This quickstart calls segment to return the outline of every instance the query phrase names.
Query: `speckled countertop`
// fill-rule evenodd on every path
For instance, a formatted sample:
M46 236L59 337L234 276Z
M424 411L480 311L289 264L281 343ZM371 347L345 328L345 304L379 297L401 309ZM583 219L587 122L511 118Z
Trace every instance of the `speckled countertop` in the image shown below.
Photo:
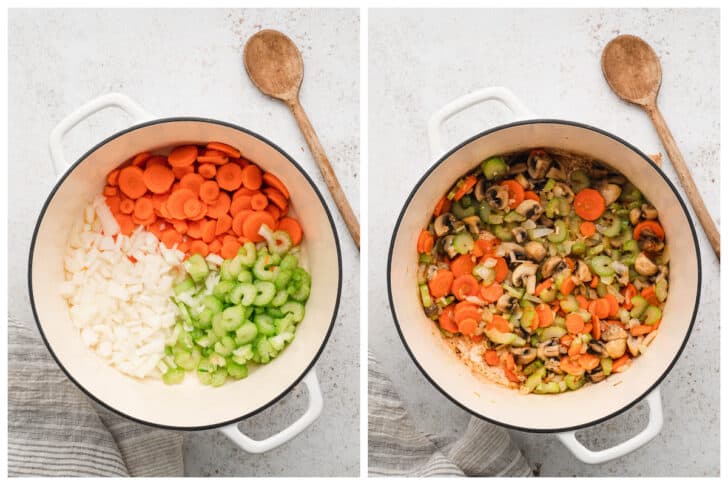
M318 421L291 442L264 455L247 455L216 431L188 433L185 440L185 470L187 475L359 475L359 256L287 107L263 96L249 82L241 62L242 45L251 34L263 28L276 28L290 35L302 51L306 69L301 98L355 211L359 206L359 10L194 10L16 10L9 13L9 201L9 246L17 257L9 260L9 315L33 326L26 285L26 256L35 219L55 180L46 143L48 133L59 120L87 100L114 90L128 95L158 116L191 115L215 118L243 125L273 140L296 159L320 187L333 213L342 244L344 284L338 320L317 367L324 397L324 411ZM305 390L299 385L282 401L242 424L242 429L258 439L292 421L305 409ZM67 139L67 159L75 159L96 142L128 125L120 111L106 110L75 129Z
M659 104L712 214L719 225L719 15L717 10L562 10L424 11L371 11L369 15L369 114L370 172L369 221L376 221L377 231L370 231L369 344L385 368L398 370L389 374L422 431L453 437L461 433L470 417L431 386L417 370L396 334L386 295L386 255L395 220L409 192L431 162L426 137L426 123L431 114L452 99L484 86L502 85L511 89L533 111L544 116L582 121L610 131L652 154L663 150L648 117L637 108L620 101L607 87L598 64L602 46L619 33L631 33L647 38L662 60L663 80ZM541 475L577 476L594 475L718 475L719 465L719 265L703 233L699 230L703 270L703 292L695 328L682 357L661 386L665 418L664 429L654 441L628 456L602 465L586 465L575 459L554 436L522 433L513 434L531 464ZM603 448L622 441L646 424L646 407L642 402L624 414L578 434L592 448ZM507 121L505 108L486 103L449 121L447 145L452 146L475 132ZM667 159L663 170L679 186Z

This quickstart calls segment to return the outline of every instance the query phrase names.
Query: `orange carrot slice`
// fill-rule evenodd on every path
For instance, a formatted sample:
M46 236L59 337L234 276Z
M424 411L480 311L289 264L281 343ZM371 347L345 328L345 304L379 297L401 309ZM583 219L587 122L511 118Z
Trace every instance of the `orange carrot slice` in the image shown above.
M303 232L302 228L300 224L296 219L289 217L285 217L279 220L278 229L287 232L291 237L293 246L299 245L301 241L303 236Z
M203 222L202 227L202 239L205 243L209 243L215 239L216 231L217 221L213 219L208 219Z
M198 166L198 172L203 178L207 179L211 179L215 177L217 169L215 165L210 163L203 163Z
M233 158L240 158L241 155L239 151L233 147L229 145L225 144L221 142L210 142L206 145L208 149L218 151L224 153L229 156Z
M228 163L221 166L217 169L216 179L221 188L226 190L233 191L238 189L241 185L243 181L243 170L236 164L232 163Z
M264 183L270 187L279 191L286 199L290 199L290 194L287 188L283 182L270 172L267 172L262 175L262 179Z
M593 221L599 218L604 212L606 207L604 198L597 190L588 188L583 189L575 196L573 204L576 214L583 219L589 221Z
M143 220L148 219L152 216L154 216L153 205L150 197L142 197L138 199L137 198L134 209L134 214L138 219Z
M180 180L180 187L189 189L196 194L200 193L200 188L202 184L205 180L202 176L196 173L192 172L184 175Z
M268 198L264 195L259 193L251 197L250 203L253 210L259 211L264 210L268 205Z
M174 182L175 178L174 173L165 165L158 165L148 165L147 166L143 173L143 180L146 187L154 194L159 194L167 192Z
M222 152L215 150L206 150L204 154L197 157L198 163L211 163L215 165L223 165L228 163L228 158L226 154Z
M167 201L166 206L170 214L173 218L181 220L186 218L185 205L188 200L193 200L197 198L196 193L195 193L188 189L179 189L172 192Z
M194 145L186 145L174 148L168 157L169 164L173 167L186 167L192 165L198 157L198 148Z
M232 226L232 219L228 214L224 214L218 218L216 224L215 235L219 235L223 234L229 230Z
M226 192L221 192L215 202L209 205L207 209L207 216L216 219L227 213L230 208L231 201L229 196Z
M214 203L217 199L220 193L219 186L215 181L211 180L207 180L200 185L199 192L200 199L209 204Z
M117 186L118 184L118 179L120 171L120 169L113 169L107 176L107 184L113 186Z
M245 188L252 190L257 190L261 188L262 182L262 175L260 169L255 165L250 165L242 170L242 183Z
M136 199L146 194L147 188L144 182L143 171L138 167L129 165L121 170L118 181L120 190L123 194L132 199Z

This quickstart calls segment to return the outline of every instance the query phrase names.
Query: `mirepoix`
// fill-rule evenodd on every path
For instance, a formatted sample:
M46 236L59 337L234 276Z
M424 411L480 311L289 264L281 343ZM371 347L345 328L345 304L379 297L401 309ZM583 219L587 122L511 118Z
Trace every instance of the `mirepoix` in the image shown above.
M417 238L419 265L417 285L425 314L437 324L444 338L466 343L481 353L490 375L503 376L499 380L524 393L558 393L581 388L586 382L599 383L611 374L625 371L636 357L645 352L657 334L668 293L669 255L664 231L655 208L633 184L601 162L572 154L539 148L489 157L459 179L435 206L430 221Z

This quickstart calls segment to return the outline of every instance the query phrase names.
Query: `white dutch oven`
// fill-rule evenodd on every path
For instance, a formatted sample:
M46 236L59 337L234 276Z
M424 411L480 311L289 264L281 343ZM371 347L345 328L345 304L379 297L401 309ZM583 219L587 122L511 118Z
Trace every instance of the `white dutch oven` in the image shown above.
M129 98L118 94L109 94L88 103L69 115L51 132L50 143L52 159L60 179L50 194L40 214L31 243L29 266L29 285L31 305L42 336L55 360L73 382L94 400L123 416L145 424L181 430L197 430L217 427L245 451L256 453L267 451L291 439L318 418L322 408L322 398L314 366L333 328L341 289L341 256L337 234L330 214L319 192L309 177L290 156L262 137L232 124L207 119L191 118L154 119ZM204 143L209 141L220 141L238 148L244 156L277 175L288 187L292 196L292 205L306 235L302 250L312 277L311 297L306 306L306 318L298 325L295 341L270 364L254 368L247 379L228 383L220 388L203 387L196 378L188 378L180 385L168 386L157 380L138 380L122 374L104 363L83 344L69 317L69 310L57 290L64 277L63 262L69 230L83 209L103 188L106 174L121 162L137 153L188 143ZM64 160L61 139L71 128L97 111L115 106L127 112L138 124L113 135L97 145L69 167ZM257 413L279 400L302 379L308 389L308 407L304 414L289 427L264 440L253 440L240 432L236 423Z
M695 230L684 203L670 181L652 161L637 149L617 137L596 128L573 122L535 118L511 92L503 88L489 88L472 93L449 104L433 116L428 126L432 155L439 158L419 181L406 201L394 230L388 262L388 282L390 302L398 330L405 346L419 368L433 385L452 401L471 413L491 422L523 431L557 433L561 441L581 460L588 463L601 463L631 452L655 437L662 428L662 408L658 385L676 362L688 339L696 313L700 290L700 257ZM659 211L672 257L670 263L669 292L659 333L646 354L636 359L628 371L611 376L604 382L578 391L554 395L524 395L493 383L471 372L444 343L435 325L424 315L418 295L416 280L417 267L416 240L422 228L426 226L437 201L457 179L487 157L536 147L556 148L583 154L601 160L623 174L638 187ZM445 153L440 144L441 126L450 117L474 104L489 100L499 101L509 108L516 121L482 132ZM586 448L575 437L576 430L604 421L628 409L645 397L650 409L648 426L626 442L605 450L593 451Z

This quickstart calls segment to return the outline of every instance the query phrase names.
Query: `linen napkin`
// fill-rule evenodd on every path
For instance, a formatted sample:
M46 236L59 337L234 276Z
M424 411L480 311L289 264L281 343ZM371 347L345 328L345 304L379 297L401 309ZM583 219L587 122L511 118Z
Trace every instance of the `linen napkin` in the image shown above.
M369 476L532 476L532 470L506 430L497 426L474 417L470 421L464 434L458 440L449 442L439 437L428 435L418 430L396 391L373 354L369 352L368 383L369 405L368 427L369 439L368 448Z

